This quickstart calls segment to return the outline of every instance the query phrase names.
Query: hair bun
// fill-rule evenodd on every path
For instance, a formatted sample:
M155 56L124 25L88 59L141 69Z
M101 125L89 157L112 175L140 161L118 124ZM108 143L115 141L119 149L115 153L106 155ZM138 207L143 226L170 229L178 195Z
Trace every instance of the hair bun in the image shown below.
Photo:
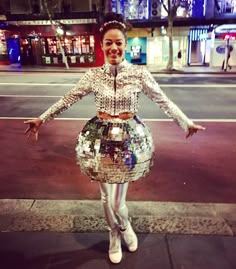
M99 30L101 34L101 36L100 37L102 42L104 35L108 30L113 29L119 29L124 35L126 37L127 30L128 31L132 29L132 25L128 23L126 23L122 15L123 14L119 14L111 12L109 13L107 13L104 17L103 22Z
M104 20L103 23L109 22L112 21L117 21L123 23L124 23L124 20L122 15L120 14L115 13L111 12L112 13L108 13L104 16Z

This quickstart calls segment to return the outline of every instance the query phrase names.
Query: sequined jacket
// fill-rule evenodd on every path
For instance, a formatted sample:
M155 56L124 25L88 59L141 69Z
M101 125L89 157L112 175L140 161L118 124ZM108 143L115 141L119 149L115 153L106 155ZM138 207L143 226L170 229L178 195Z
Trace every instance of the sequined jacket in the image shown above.
M125 61L118 65L111 65L107 63L100 67L91 69L85 73L76 86L72 89L40 116L41 120L44 122L52 119L59 114L70 107L70 106L90 93L93 92L95 97L95 102L97 111L107 113L111 115L118 115L121 113L126 112L137 113L139 97L140 93L143 92L153 101L160 106L160 108L180 126L186 131L187 131L192 122L163 92L160 88L158 84L148 70L143 66L133 65Z

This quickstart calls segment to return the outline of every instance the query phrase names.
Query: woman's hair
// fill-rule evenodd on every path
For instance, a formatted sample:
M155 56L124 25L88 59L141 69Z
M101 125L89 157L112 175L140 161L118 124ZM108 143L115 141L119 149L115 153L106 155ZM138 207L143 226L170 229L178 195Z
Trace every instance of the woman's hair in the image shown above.
M126 39L127 36L126 35L128 30L130 30L131 26L131 25L126 23L124 20L123 16L120 14L114 13L110 12L112 13L108 13L104 16L104 20L99 30L100 32L100 40L102 41L106 32L111 29L117 29L121 31L124 35Z

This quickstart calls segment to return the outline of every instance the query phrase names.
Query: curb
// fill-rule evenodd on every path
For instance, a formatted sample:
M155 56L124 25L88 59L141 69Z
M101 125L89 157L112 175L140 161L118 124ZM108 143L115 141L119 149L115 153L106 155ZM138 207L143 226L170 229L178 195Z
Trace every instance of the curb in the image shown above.
M0 199L0 232L44 231L61 232L102 232L108 229L102 208L101 201L95 200L34 200ZM236 208L236 204L191 203L167 202L138 202L127 202L134 230L139 233L183 234L222 235L232 236L236 235L236 220L235 216Z

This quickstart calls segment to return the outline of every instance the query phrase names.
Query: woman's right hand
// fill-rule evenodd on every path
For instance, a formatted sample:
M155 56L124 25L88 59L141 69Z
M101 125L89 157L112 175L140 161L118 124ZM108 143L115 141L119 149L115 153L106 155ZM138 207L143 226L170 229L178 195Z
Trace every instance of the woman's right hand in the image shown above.
M42 121L40 118L35 118L37 119L33 119L24 121L24 124L28 124L28 126L25 131L25 132L23 133L28 135L28 138L32 139L37 141L38 139L38 134L39 128L43 122Z

